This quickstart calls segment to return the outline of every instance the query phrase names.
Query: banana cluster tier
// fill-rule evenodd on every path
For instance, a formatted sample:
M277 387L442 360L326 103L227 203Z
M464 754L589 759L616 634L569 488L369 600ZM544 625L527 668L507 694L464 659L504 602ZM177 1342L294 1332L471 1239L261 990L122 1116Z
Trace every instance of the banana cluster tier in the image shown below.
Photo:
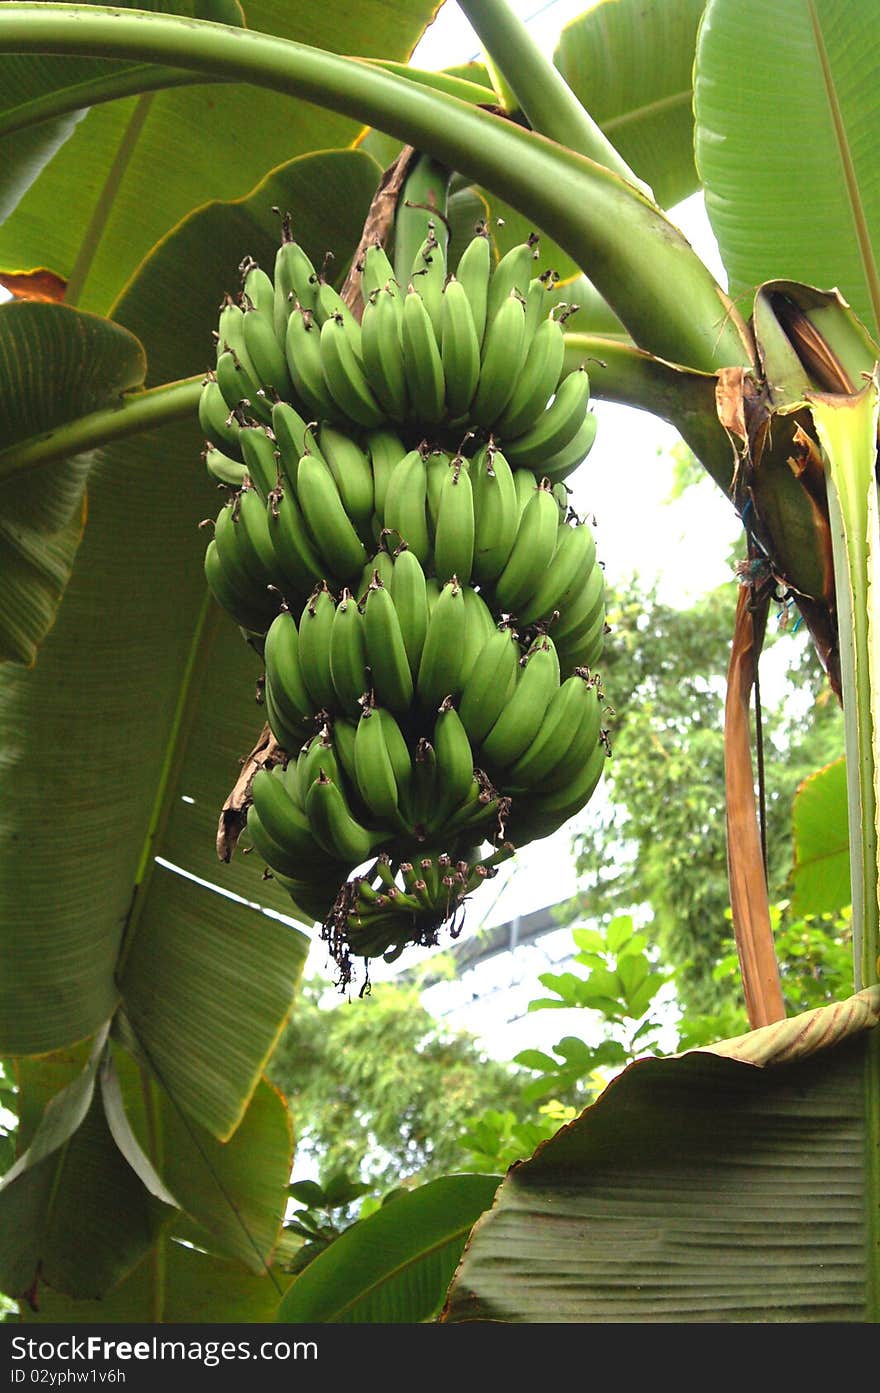
M359 321L288 234L278 252L273 279L251 261L242 263L242 294L224 302L217 329L217 364L204 383L200 411L208 472L227 490L204 560L210 590L264 656L266 718L284 757L254 777L247 825L253 846L302 909L319 921L346 982L353 957L395 956L409 943L433 944L444 923L457 932L463 901L517 846L551 832L587 803L601 776L608 743L598 671L605 635L604 581L590 525L573 511L564 480L585 457L596 435L585 370L563 374L563 317L547 277L533 277L533 242L523 243L493 264L488 237L475 235L451 272L431 231L403 287L381 246L368 248L362 266L364 309Z

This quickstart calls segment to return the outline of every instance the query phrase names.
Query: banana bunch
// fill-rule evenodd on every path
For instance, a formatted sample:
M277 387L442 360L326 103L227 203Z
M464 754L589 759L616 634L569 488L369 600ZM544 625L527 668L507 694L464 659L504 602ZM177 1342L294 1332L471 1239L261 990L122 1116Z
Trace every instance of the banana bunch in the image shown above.
M562 376L564 307L557 306L550 276L535 277L533 238L493 263L488 236L478 231L451 272L432 225L402 286L381 246L368 246L360 268L365 309L360 322L293 238L286 218L272 278L246 257L239 298L226 297L219 311L215 364L205 380L200 403L205 469L225 495L203 561L208 586L261 656L265 672L257 687L278 750L253 779L246 823L252 848L301 908L318 920L345 982L354 957L397 956L408 943L434 943L444 923L457 933L465 900L524 841L547 835L587 803L600 779L608 749L604 697L596 670L605 636L604 578L591 529L571 508L565 478L591 448L595 427L584 370Z
M590 379L583 368L563 376L564 322L575 307L557 304L552 273L533 276L536 238L513 247L494 265L488 235L479 229L448 275L446 253L432 226L417 254L405 287L395 276L393 264L379 243L368 247L360 267L364 311L360 321L292 236L287 218L272 277L248 257L240 265L242 286L237 300L227 294L219 310L215 363L206 376L199 407L200 425L209 443L208 469L224 484L246 460L239 435L253 425L273 427L273 407L281 401L307 421L326 422L349 434L391 427L412 447L424 433L448 442L467 433L494 434L514 468L526 468L557 483L584 460L595 438L596 420L589 408Z

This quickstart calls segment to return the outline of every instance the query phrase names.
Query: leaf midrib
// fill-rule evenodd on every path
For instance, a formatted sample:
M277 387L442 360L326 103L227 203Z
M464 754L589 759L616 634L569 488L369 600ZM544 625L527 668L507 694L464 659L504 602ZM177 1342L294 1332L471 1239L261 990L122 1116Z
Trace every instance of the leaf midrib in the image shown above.
M446 1248L453 1242L467 1237L473 1227L474 1220L460 1225L426 1248L420 1249L419 1253L398 1263L395 1267L387 1271L337 1309L334 1317L324 1317L328 1321L333 1320L337 1321L345 1314L367 1299L375 1292L414 1266Z

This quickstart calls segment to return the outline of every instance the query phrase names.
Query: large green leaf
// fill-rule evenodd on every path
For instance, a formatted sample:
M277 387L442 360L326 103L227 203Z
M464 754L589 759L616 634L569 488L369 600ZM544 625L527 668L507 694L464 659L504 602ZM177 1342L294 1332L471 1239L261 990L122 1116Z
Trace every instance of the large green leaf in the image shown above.
M847 819L847 785L845 760L841 758L808 778L799 787L794 802L794 852L792 909L799 915L819 915L838 911L851 903L849 843Z
M706 0L603 0L563 28L553 60L588 111L634 171L650 185L660 206L670 207L699 188L693 152L692 74L697 28Z
M279 1309L278 1320L290 1323L415 1323L432 1319L438 1313L470 1228L490 1205L499 1182L498 1176L458 1175L438 1179L395 1198L345 1232L313 1260L290 1287Z
M4 406L0 423L0 452L5 452L3 470L5 488L0 523L0 571L4 576L5 597L0 618L0 658L31 664L54 616L73 563L82 532L85 482L93 458L85 453L29 471L16 473L15 448L32 437L48 434L73 419L119 402L121 395L142 383L146 368L142 347L130 333L100 318L55 304L7 303L0 306L0 399Z
M444 1313L449 1321L574 1322L820 1322L877 1320L878 1158L876 1154L877 1070L880 1063L880 987L838 1005L753 1032L739 1041L665 1060L645 1059L626 1069L582 1115L510 1172L469 1240Z
M880 174L874 142L880 111L875 59L880 41L880 8L856 0L777 0L770 6L760 0L708 0L697 51L695 93L697 167L706 188L707 209L735 294L752 291L763 281L784 278L826 288L837 287L875 336L880 324L880 278L876 267L880 240Z
M77 304L104 313L152 246L191 209L212 198L231 199L243 196L266 171L301 153L350 145L361 129L357 122L308 103L240 84L203 84L114 101L89 112L0 230L0 265L11 270L44 265L73 280ZM329 0L320 6L276 0L256 0L245 7L248 27L348 54L406 59L434 12L431 0L371 0L370 5L353 7L344 0ZM64 217L58 217L58 188L79 189L79 196L66 204ZM69 59L39 60L45 87L54 81L51 63L69 63Z

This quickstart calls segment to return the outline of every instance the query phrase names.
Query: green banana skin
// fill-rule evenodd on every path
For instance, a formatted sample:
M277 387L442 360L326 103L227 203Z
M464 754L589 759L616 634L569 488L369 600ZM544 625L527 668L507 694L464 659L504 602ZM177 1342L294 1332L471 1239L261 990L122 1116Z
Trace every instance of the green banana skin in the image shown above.
M439 581L444 584L455 574L462 585L466 585L470 579L473 566L475 525L472 486L463 459L459 456L453 460L447 470L441 486L434 543L435 572Z
M492 273L492 250L487 230L484 224L463 250L456 268L456 278L465 290L471 312L478 341L482 345L486 324L489 286Z
M401 304L398 290L379 289L365 303L362 325L362 347L365 373L379 405L391 420L402 423L409 413L409 401L401 329Z
M332 574L314 546L293 489L289 487L274 491L267 510L267 525L281 580L281 587L290 601L300 605L303 597L312 591L316 583L325 577L334 583L338 578Z
M297 748L306 739L309 725L313 723L313 704L303 678L299 655L299 637L296 622L287 611L282 611L273 622L266 636L264 647L264 658L267 684L272 690L272 700L285 724L293 730L303 729Z
M384 508L385 524L417 557L423 567L428 564L431 554L426 507L427 485L427 474L424 454L418 449L408 451L395 467L388 482Z
M495 633L495 622L491 611L479 592L469 586L464 586L463 591L465 602L465 630L463 638L463 656L459 676L459 688L463 689L484 646Z
M318 431L318 442L319 452L325 460L337 485L345 510L358 532L363 535L364 529L369 533L374 506L373 474L369 458L357 443L347 434L326 423Z
M597 564L586 575L584 583L579 590L569 596L566 605L552 625L553 642L560 646L570 639L579 637L593 624L600 613L604 614L605 577L601 565Z
M299 657L303 679L315 711L331 711L335 704L335 691L332 680L330 665L330 649L331 635L335 614L335 602L326 584L322 582L316 589L306 604L299 623Z
M345 784L342 771L338 761L330 724L325 722L317 733L302 746L297 757L296 783L298 798L302 800L302 807L305 812L305 797L312 783L322 773L336 783L345 791Z
M199 399L198 416L200 429L207 441L235 461L241 461L242 457L238 443L239 427L234 419L216 380L216 376L212 372L204 381Z
M227 350L219 356L216 368L216 381L229 412L243 412L245 408L254 417L267 424L271 419L271 408L265 394L254 379L246 372L234 350Z
M285 354L289 372L296 392L310 420L317 419L338 420L339 411L327 388L324 377L321 346L321 329L312 312L297 303L288 319L285 337Z
M401 328L407 386L412 417L429 425L442 421L445 413L445 382L440 350L427 308L417 291L409 290L404 298L402 323Z
M569 477L573 471L581 465L589 453L596 438L598 422L595 413L588 411L580 428L570 444L554 455L544 459L538 467L541 474L555 484Z
M232 489L240 489L247 476L247 470L245 466L222 452L217 446L208 441L202 454L209 476L219 484Z
M424 443L421 447L425 460L426 472L426 501L429 530L435 537L439 512L439 504L442 487L453 458L437 446L426 453L427 447ZM469 467L468 462L464 460L464 467Z
M420 702L427 709L437 710L447 695L456 695L460 689L460 676L463 659L462 641L465 604L462 588L455 577L441 588L436 603L430 613L417 679L417 689Z
M492 273L488 289L487 320L491 324L511 295L515 294L524 302L527 298L537 254L537 236L532 236L525 242L516 245L501 257Z
M390 580L383 582L388 586L397 613L408 661L413 679L417 678L428 622L428 606L426 577L418 557L404 544L395 555Z
M436 811L436 819L440 820L460 805L466 796L474 778L474 759L468 735L450 697L441 704L434 727L433 744L436 754L440 794Z
M518 845L548 836L557 830L587 803L598 785L604 770L606 751L600 742L568 784L548 795L529 794L527 799L513 800L513 807L507 826L509 838Z
M308 424L301 415L288 401L280 401L273 404L271 428L276 444L279 465L284 481L295 487L297 470L299 459L307 450L307 436Z
M520 607L518 617L523 626L551 616L555 610L563 611L572 597L580 591L596 564L595 538L586 522L574 526L563 524L559 527L555 551L546 572L530 599Z
M546 481L542 481L534 490L521 516L516 536L508 561L495 583L496 601L504 613L517 614L519 606L528 603L550 564L556 548L559 519L559 507Z
M572 442L583 423L588 411L590 391L589 377L585 369L577 369L562 380L551 403L530 429L514 439L508 439L506 445L507 456L512 466L519 467L523 466L543 469L545 461L556 456Z
M267 603L265 607L250 594L242 591L230 576L218 551L216 542L212 539L208 544L204 560L204 569L206 581L215 600L235 621L241 628L253 635L264 635L274 617L271 612L271 606Z
M335 709L353 714L358 708L358 702L369 690L363 617L350 590L344 587L335 611L330 636L330 672L336 698Z
M297 471L297 497L307 525L330 571L347 582L360 574L367 560L366 549L347 514L333 475L324 460L315 454L307 453L301 457Z
M239 443L250 480L265 505L278 482L279 470L274 439L265 428L258 426L250 426L239 429Z
M395 467L409 451L398 435L387 427L381 427L366 433L365 442L373 476L374 506L383 527L385 523L385 505L389 481Z
M386 417L371 388L355 350L351 332L341 314L335 314L325 321L320 330L320 352L325 385L339 413L361 426L372 427L382 425Z
M492 428L511 398L523 364L525 343L525 302L515 294L511 294L497 314L489 319L482 348L479 383L469 409L469 419L486 428ZM508 457L512 465L513 459L508 450Z
M471 480L473 493L475 525L473 575L479 583L497 580L509 558L519 525L520 512L514 476L504 454L491 443L476 453L471 466Z
M315 838L328 854L351 866L356 866L367 860L381 837L353 818L341 789L333 780L320 773L310 786L306 795L306 809Z
M384 727L374 708L365 705L356 729L354 755L357 786L360 796L372 815L387 827L396 828L400 823L398 786L385 738Z
M436 338L440 341L442 300L446 271L445 249L438 241L435 222L431 220L428 225L428 234L417 252L410 271L409 286L420 294L430 317Z
M268 769L262 768L255 774L251 788L252 804L267 835L293 859L288 864L299 864L298 876L313 867L315 860L326 867L326 859L312 833L308 819L295 804L286 790L283 780L274 777Z
M543 637L527 654L521 665L521 675L515 691L486 737L481 742L480 755L490 767L508 769L525 751L537 735L552 697L559 685L559 667L554 647L549 639Z
M276 253L273 278L275 290L273 309L274 328L279 341L283 344L288 320L293 304L298 303L305 308L314 311L317 301L318 276L315 267L302 247L292 236L289 216L282 222L282 241Z
M579 672L566 679L553 694L538 732L523 754L508 768L505 785L512 793L517 785L539 791L547 791L546 779L561 765L566 766L573 746L583 728L592 732L592 740L597 741L600 726L601 706L596 683Z
M449 280L442 294L439 335L445 384L446 410L451 419L465 418L477 388L480 372L480 343L467 294L461 283L452 276Z
M486 642L477 657L463 688L459 705L459 714L472 744L479 744L497 720L518 683L520 661L523 655L513 630L506 627L497 630Z
M245 312L243 328L244 342L254 369L256 383L267 393L287 400L292 393L293 388L283 347L276 336L273 324L254 308Z
M559 642L558 649L561 664L567 669L578 667L594 669L599 661L603 652L605 635L608 630L603 605L590 627L579 633Z
M267 585L279 591L282 580L268 528L267 510L255 489L246 484L239 492L233 506L237 511L237 525L243 528L246 536L248 549L257 557L261 573L267 578Z
M269 591L273 576L265 568L258 552L253 548L246 529L239 516L240 495L236 495L232 501L221 509L215 521L214 540L225 571L232 584L260 610L264 601L267 613L273 606L277 611L278 605L276 598Z
M361 270L361 293L365 305L372 294L382 289L390 282L397 284L393 265L381 243L375 242L369 244L364 254Z
M533 427L544 411L558 386L564 363L565 342L562 328L556 321L548 318L539 325L532 338L512 396L495 425L502 444L507 438L515 438Z
M364 625L367 659L378 704L387 707L390 711L403 714L408 710L413 698L413 680L399 619L389 590L375 573L363 602Z

